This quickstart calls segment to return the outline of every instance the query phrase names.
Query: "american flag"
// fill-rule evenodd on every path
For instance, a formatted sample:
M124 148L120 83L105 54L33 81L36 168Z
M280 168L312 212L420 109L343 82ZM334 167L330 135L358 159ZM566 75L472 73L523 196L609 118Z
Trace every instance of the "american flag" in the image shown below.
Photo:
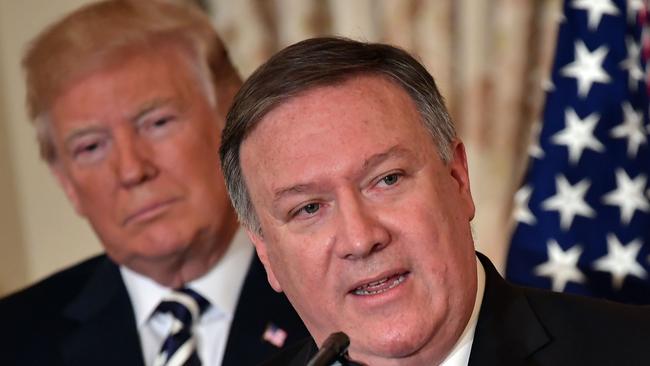
M650 191L648 184L650 164L647 75L644 69L647 52L641 39L648 39L644 24L647 18L647 3L643 0L566 0L559 26L558 41L539 134L530 150L531 157L524 183L515 196L514 218L517 222L507 260L506 277L516 283L631 303L650 303Z
M280 328L273 323L269 323L266 328L262 336L262 339L267 342L268 342L276 347L281 348L284 344L288 335L286 331Z

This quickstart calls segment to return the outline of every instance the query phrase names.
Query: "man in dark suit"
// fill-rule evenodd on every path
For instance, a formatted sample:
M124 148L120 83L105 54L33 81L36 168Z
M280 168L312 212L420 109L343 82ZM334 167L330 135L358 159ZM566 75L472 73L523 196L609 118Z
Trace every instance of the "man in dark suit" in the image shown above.
M33 41L23 61L26 75L28 107L36 128L42 155L78 213L90 222L107 253L56 274L27 289L0 300L0 365L166 365L197 364L252 365L307 333L288 301L268 287L265 273L243 231L238 229L237 218L228 200L219 164L218 149L226 112L241 82L208 18L198 10L164 1L119 0L95 3L79 9L48 28Z
M271 365L305 365L331 333L343 331L351 340L347 354L340 355L339 362L373 365L587 365L646 364L650 358L650 312L645 308L629 307L512 286L504 282L487 258L475 252L470 225L474 212L465 151L431 75L412 56L394 47L335 38L315 38L290 46L271 58L244 83L229 112L221 146L222 168L235 209L255 246L273 288L285 292L314 338L271 361Z

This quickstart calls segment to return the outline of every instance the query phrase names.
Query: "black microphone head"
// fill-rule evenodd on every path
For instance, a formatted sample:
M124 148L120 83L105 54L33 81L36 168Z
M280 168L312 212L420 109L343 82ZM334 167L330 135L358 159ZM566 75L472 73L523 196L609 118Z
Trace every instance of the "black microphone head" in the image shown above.
M336 332L329 335L323 343L316 355L310 360L307 366L329 366L345 355L350 343L349 337L344 332Z
M323 344L321 348L330 347L338 353L342 353L346 351L350 343L349 337L343 332L336 332L331 334L330 334Z

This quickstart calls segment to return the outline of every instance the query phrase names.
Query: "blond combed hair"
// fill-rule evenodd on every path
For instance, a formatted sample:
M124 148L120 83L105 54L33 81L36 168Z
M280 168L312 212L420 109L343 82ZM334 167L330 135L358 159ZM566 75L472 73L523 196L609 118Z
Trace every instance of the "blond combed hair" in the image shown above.
M181 52L185 52L194 63L201 79L207 86L208 97L213 101L219 115L224 118L234 95L241 84L241 80L231 63L224 46L213 27L209 18L196 7L159 0L109 0L90 4L80 8L47 28L32 41L23 59L27 90L26 101L29 115L35 125L42 158L52 164L57 158L57 152L50 131L48 112L56 98L65 88L80 78L102 68L117 64L137 52L149 52L159 46L172 44Z

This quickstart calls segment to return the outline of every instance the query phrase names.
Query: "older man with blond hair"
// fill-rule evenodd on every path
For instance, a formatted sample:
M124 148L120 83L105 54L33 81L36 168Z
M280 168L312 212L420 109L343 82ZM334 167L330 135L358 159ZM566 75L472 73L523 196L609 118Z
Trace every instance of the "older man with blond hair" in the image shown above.
M304 327L284 297L272 292L265 280L264 271L242 231L227 196L220 168L218 149L226 113L241 82L208 18L197 9L156 0L115 0L88 4L49 27L32 42L24 58L29 113L35 124L41 154L79 215L88 220L107 252L50 277L29 288L0 300L0 365L252 365L305 333Z

